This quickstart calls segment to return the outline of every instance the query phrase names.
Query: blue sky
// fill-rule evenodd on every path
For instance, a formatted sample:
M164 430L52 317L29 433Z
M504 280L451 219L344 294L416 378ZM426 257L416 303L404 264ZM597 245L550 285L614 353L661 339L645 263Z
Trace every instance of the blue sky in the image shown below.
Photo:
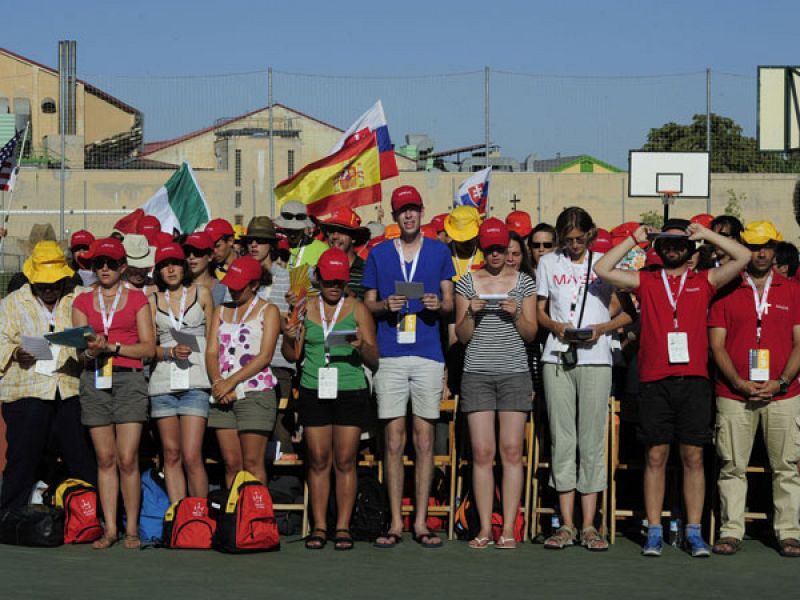
M514 158L588 152L617 164L624 160L627 149L644 143L648 129L668 121L688 122L692 114L705 111L705 68L712 68L713 109L738 120L752 136L755 131L755 75L757 64L798 63L799 1L727 2L712 0L646 2L627 0L552 2L469 1L343 2L194 1L126 2L89 0L70 2L40 1L14 13L14 27L5 26L0 45L55 67L58 39L77 39L79 75L145 111L147 140L173 136L266 104L265 70L269 65L281 73L275 75L275 99L345 127L379 96L383 99L395 143L402 143L406 132L431 133L438 149L483 142L483 66L490 65L492 72L492 140ZM306 78L284 73L305 73L356 78ZM250 73L224 79L200 76L228 73ZM637 76L684 75L641 79ZM178 75L189 79L163 79Z

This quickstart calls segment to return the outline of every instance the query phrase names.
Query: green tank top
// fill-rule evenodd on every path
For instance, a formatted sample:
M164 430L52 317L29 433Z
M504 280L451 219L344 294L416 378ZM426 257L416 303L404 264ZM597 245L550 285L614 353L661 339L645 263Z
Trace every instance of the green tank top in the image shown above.
M355 348L348 344L333 347L331 351L330 366L338 369L338 391L344 391L359 390L367 387L366 379L362 367L361 356ZM304 349L305 355L300 385L308 389L318 389L318 369L324 366L324 336L322 326L306 318L305 325L305 342ZM356 319L353 311L335 324L334 331L356 329Z

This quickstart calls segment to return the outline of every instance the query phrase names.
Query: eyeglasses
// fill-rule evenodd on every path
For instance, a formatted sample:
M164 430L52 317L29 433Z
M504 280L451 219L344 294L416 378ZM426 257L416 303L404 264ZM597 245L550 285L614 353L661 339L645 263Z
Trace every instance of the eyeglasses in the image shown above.
M123 261L106 257L97 257L91 261L92 269L96 271L106 267L110 270L115 271L119 269L123 263Z
M530 242L529 247L539 249L537 248L552 249L554 245L554 243L552 242Z
M260 245L266 245L271 244L275 241L271 238L251 237L247 237L242 239L243 244L248 245L254 243Z
M199 249L189 246L184 246L183 248L184 252L187 257L203 257L211 255L211 250Z
M585 235L574 237L566 237L564 241L568 245L572 244L579 245L585 245L587 240Z
M306 219L307 215L302 213L296 214L290 213L286 213L282 212L281 217L286 220L296 220L301 221Z

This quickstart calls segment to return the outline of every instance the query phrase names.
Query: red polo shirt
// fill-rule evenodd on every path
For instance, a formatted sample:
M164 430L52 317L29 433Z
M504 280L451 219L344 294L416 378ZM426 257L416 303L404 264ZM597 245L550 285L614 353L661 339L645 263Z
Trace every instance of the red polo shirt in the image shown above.
M793 327L800 324L800 285L774 272L768 298L768 305L762 317L761 347L770 351L770 379L775 380L779 379L793 349ZM726 347L737 373L747 381L749 377L749 350L757 348L756 339L756 327L757 319L753 290L744 278L740 278L738 286L731 292L713 303L709 315L708 324L709 328L723 328L727 330ZM715 387L716 396L745 401L744 397L720 374ZM795 377L790 383L787 394L775 399L788 398L800 395L800 384Z
M668 358L667 334L674 331L673 310L662 281L661 271L640 272L640 285L636 292L639 298L641 327L639 355L639 373L641 382L655 381L669 377L690 376L708 377L708 351L707 318L708 307L716 289L708 282L708 272L688 272L682 293L677 298L681 277L667 277L673 297L677 299L678 331L687 333L690 362L685 364L670 364Z

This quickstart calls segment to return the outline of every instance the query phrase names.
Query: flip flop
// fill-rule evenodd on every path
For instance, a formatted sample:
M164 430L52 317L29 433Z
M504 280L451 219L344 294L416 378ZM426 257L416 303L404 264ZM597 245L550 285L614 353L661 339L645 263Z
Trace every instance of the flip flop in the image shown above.
M131 550L136 550L141 549L142 545L139 535L131 535L125 534L123 541L123 548Z
M92 548L97 550L101 550L108 549L114 545L118 540L118 536L110 536L104 535L92 543Z
M471 549L484 549L488 547L491 542L490 537L476 537L467 543Z
M378 542L377 538L372 547L379 548L393 548L402 542L400 534L390 532L378 538L379 539L383 538L386 542Z
M439 537L439 536L430 532L426 532L419 534L415 532L413 536L414 541L420 545L424 548L438 548L442 547L443 543ZM439 541L430 541L436 539Z
M517 543L514 537L507 538L501 535L495 543L495 549L517 549Z

